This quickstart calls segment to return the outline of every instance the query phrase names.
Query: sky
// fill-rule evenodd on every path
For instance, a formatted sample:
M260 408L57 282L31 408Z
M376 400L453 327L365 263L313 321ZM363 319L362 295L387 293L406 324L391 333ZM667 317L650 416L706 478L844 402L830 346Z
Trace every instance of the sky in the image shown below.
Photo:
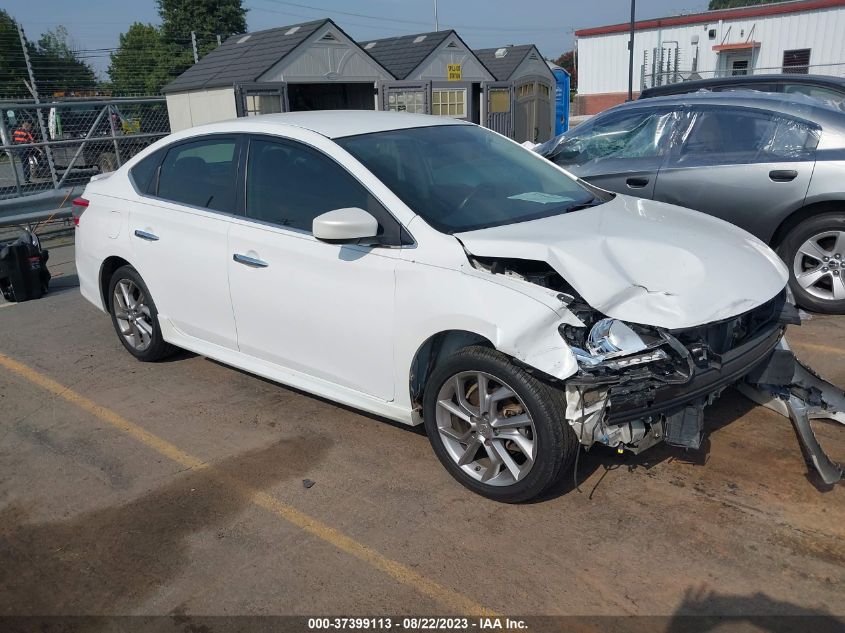
M626 22L630 17L630 3L626 0L436 0L440 29L454 28L471 48L499 47L504 45L534 43L545 57L553 59L572 48L574 29ZM330 17L354 39L365 40L434 30L434 0L257 0L246 0L248 30L253 31ZM2 7L23 25L28 38L36 40L42 32L63 24L68 30L75 48L97 51L85 55L100 75L104 75L108 62L108 49L117 47L120 34L134 21L159 24L155 0L3 0ZM707 0L637 0L637 20L706 10Z

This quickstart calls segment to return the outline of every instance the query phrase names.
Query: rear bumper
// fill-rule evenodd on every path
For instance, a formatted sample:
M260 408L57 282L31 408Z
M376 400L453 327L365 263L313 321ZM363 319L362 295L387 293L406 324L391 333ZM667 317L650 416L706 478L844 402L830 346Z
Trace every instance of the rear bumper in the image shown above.
M662 415L671 415L689 405L702 405L707 396L739 381L759 365L767 360L784 335L784 325L775 323L759 333L744 344L722 354L719 362L713 361L706 368L697 367L690 381L679 385L668 385L656 391L651 405L632 408L613 407L613 388L610 392L610 405L608 421L612 425Z

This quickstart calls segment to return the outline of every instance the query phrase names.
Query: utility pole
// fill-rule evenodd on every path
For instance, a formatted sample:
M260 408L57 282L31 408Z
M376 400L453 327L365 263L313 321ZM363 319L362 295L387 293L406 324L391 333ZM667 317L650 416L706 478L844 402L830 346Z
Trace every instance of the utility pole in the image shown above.
M193 54L194 62L195 64L198 63L198 53L196 39L196 35L194 31L191 31L191 38Z
M30 83L28 87L33 97L36 107L36 113L39 125L42 141L46 143L49 139L46 127L44 121L42 109L38 107L41 103L38 94L37 86L26 43L26 39L22 28L18 22L17 28L29 77ZM58 188L58 181L50 145L46 144L44 148L48 163L54 188Z
M628 45L629 51L628 87L628 101L633 101L633 77L634 55L635 20L635 6L636 0L631 0L630 33Z
M437 0L433 0L434 4L434 13L435 31L439 31L438 11L437 10Z
M217 44L218 46L221 45L221 35L219 34L217 34L216 37Z

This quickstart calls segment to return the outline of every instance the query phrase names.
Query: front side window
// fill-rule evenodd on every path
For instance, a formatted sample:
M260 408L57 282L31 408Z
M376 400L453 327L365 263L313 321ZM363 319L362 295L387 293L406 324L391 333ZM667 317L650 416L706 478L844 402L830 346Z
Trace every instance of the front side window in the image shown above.
M446 234L520 222L563 213L580 206L600 202L593 193L540 157L484 128L468 125L437 125L429 127L394 130L338 139L337 143L349 152L386 185L410 208L435 228Z
M460 118L466 118L466 89L434 89L432 95L432 114L437 115L450 116Z
M811 159L819 138L816 128L807 123L774 113L747 109L722 108L696 111L690 115L690 122L678 152L677 162L682 165L746 164L756 162L770 162Z
M680 116L672 111L648 109L629 113L614 113L578 127L560 138L551 140L546 147L536 148L538 152L560 165L584 165L593 161L604 159L631 159L662 156L667 153L675 120Z
M214 138L181 143L169 149L162 163L159 174L157 196L167 200L192 206L227 212L235 212L237 163L237 140L233 137L218 137Z
M343 168L321 153L299 144L254 138L250 143L247 164L246 216L250 218L311 233L314 218L328 211L343 208L357 207L372 212L375 202L371 195Z

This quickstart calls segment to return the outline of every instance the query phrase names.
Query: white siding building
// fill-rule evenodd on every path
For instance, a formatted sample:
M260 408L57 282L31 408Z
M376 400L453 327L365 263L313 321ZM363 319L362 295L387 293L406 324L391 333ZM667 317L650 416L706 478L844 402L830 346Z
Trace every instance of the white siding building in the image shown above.
M729 75L792 72L845 76L845 0L798 0L733 9L713 11L636 22L634 53L634 92L657 85L690 79ZM593 114L626 100L628 85L628 46L630 23L576 30L578 87L577 107L579 114Z

